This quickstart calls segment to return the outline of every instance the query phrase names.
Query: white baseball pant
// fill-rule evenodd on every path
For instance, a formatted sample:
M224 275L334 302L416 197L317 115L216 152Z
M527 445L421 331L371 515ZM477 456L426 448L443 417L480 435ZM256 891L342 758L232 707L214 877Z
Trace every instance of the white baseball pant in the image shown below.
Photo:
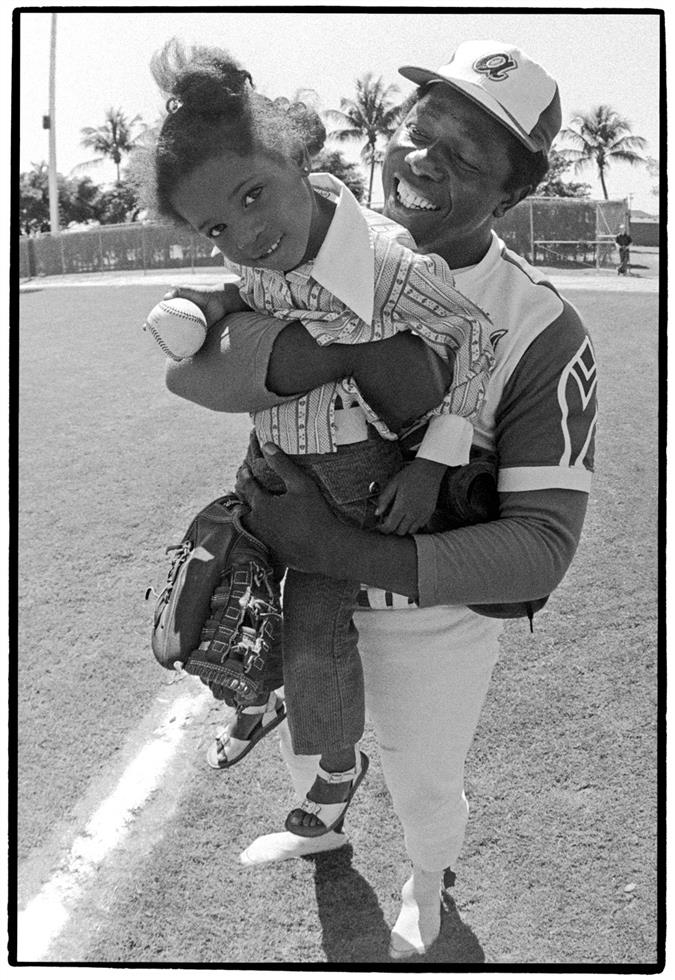
M474 735L499 650L500 621L477 615L464 607L442 606L424 609L360 610L354 616L359 632L359 647L364 667L367 717L376 732L385 779L397 814L403 825L406 849L414 864L432 872L455 866L463 841L469 812L463 785L465 759ZM318 756L294 756L285 722L280 727L281 749L299 798L304 796L316 776Z

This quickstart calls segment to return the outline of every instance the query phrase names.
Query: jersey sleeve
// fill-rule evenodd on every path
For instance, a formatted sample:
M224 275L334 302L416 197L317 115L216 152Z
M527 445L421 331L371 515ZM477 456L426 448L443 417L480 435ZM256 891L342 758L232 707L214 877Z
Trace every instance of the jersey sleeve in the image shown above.
M552 592L562 580L574 556L582 530L587 504L587 494L559 489L549 489L524 493L501 494L500 499L500 519L492 522L465 527L443 533L414 535L418 561L418 604L422 607L448 603L464 605L524 602L544 597Z
M266 315L255 312L238 312L227 316L209 330L205 344L194 357L177 362L167 359L166 375L165 379L167 387L173 394L213 411L231 413L244 413L278 404L292 399L274 393L267 388L267 373L274 343L287 324Z
M496 417L496 443L499 456L499 491L504 492L559 488L589 492L594 463L595 434L597 418L597 369L592 343L575 310L565 302L561 315L540 333L524 353L506 385Z

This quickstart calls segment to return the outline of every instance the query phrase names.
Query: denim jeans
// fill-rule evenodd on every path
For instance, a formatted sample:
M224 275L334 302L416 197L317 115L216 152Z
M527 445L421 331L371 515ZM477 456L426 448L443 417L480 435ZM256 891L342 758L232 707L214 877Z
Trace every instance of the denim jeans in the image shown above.
M299 755L311 755L354 746L362 736L365 718L363 673L357 644L358 634L352 618L361 584L288 569L283 592L283 678L293 750ZM335 453L291 456L293 462L312 477L334 513L347 524L363 528L374 526L375 502L369 488L374 481L382 487L403 465L399 446L374 434L365 441L338 447ZM270 491L283 491L283 485L277 475L266 465L253 434L246 461L258 481Z

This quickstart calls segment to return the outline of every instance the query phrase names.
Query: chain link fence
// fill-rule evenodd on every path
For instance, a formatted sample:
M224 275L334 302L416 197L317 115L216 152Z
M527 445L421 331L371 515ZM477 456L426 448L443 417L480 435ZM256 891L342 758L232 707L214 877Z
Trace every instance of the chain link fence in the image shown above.
M495 222L495 230L509 247L535 265L560 266L603 267L614 261L616 251L615 238L622 224L629 228L630 218L627 200L598 201L582 199L529 197Z
M220 254L212 255L212 247L206 239L189 231L154 223L131 223L119 225L106 225L79 231L66 231L58 235L21 236L19 246L20 277L24 279L65 274L113 271L208 267L223 265ZM615 251L614 239L622 223L629 227L627 202L556 198L527 198L495 223L495 229L508 246L534 264L592 266L600 267L609 264Z
M223 265L222 255L211 256L213 246L202 236L170 226L147 223L131 223L119 225L106 225L78 231L67 231L55 236L48 234L32 237L21 236L19 244L20 278L28 278L78 273L176 268L188 268Z

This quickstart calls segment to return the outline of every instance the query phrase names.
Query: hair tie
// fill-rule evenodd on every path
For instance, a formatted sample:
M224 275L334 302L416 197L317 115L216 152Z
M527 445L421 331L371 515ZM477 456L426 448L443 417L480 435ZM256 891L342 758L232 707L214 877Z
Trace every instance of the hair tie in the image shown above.
M168 113L173 114L177 112L184 104L179 98L173 96L166 102L166 109Z

